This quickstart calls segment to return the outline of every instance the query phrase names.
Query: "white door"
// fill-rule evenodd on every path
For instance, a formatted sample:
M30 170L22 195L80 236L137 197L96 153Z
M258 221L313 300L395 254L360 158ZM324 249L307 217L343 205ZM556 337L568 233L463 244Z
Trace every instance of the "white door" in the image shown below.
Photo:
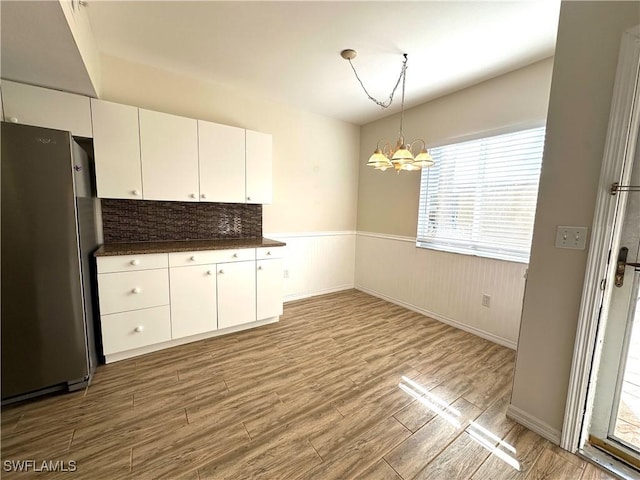
M139 109L142 174L145 200L199 201L197 120L148 110Z
M247 130L246 133L246 203L269 204L272 202L272 136L268 134Z
M173 339L217 330L216 289L216 264L212 265L198 265L182 267L170 267L171 330Z
M589 436L590 443L619 456L640 469L640 308L639 304L640 286L640 149L637 149L631 177L631 188L617 194L620 198L619 212L622 216L622 226L618 241L613 245L610 262L615 265L616 273L608 309L604 310L602 322L605 327L597 378Z
M217 265L218 320L218 328L221 329L256 321L256 288L255 261L246 261L244 262L222 263Z
M637 365L630 346L635 341L637 300L633 293L638 275L634 267L624 263L633 263L638 249L640 220L632 220L640 192L639 176L640 96L640 25L625 31L621 40L607 136L605 145L581 306L579 316L561 440L561 447L573 452L578 450L603 467L634 478L638 473L611 456L639 466L638 448L620 437L620 429L616 427L630 364ZM627 247L631 253L618 269L618 258L621 247Z
M235 203L245 203L245 129L198 120L198 134L200 189L200 201Z
M282 315L283 311L283 263L282 259L270 259L266 260L258 260L256 272L257 302L257 319L259 320Z
M142 199L142 186L138 108L95 99L91 99L91 104L94 138L94 150L97 190L98 197L105 198Z

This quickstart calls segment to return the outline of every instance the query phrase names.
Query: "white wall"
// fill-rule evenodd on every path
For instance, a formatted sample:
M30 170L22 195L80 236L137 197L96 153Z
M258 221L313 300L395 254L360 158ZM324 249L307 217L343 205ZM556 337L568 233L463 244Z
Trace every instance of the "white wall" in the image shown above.
M356 287L514 349L517 343L525 280L524 275L527 266L523 264L424 249L415 247L420 183L420 172L380 172L364 166L379 138L391 138L396 135L399 119L397 115L363 126L361 135L355 282ZM426 137L430 145L440 145L477 135L492 133L515 125L524 127L545 124L553 59L548 59L521 69L413 108L405 112L406 137L410 139ZM482 306L482 294L491 296L490 308Z
M102 99L269 133L273 134L273 204L263 207L263 231L266 237L276 235L289 243L289 279L285 281L287 298L296 298L353 286L354 236L356 221L360 127L344 122L295 109L222 86L108 56L102 56ZM352 232L344 238L334 232Z
M640 23L640 4L636 2L562 2L551 89L545 148L528 278L525 293L510 415L557 442L562 427L588 251L557 249L553 247L557 225L591 226L593 218L621 37L625 30Z
M285 302L320 294L329 293L354 287L356 240L355 232L351 231L342 232L325 232L290 234L269 234L270 237L287 243L284 265L286 276L284 280L284 292Z
M415 247L415 238L397 237L359 232L357 237L356 256L356 288L399 304L438 320L508 347L515 349L517 341L524 286L525 264L474 257L419 248ZM491 297L489 308L481 306L483 293Z

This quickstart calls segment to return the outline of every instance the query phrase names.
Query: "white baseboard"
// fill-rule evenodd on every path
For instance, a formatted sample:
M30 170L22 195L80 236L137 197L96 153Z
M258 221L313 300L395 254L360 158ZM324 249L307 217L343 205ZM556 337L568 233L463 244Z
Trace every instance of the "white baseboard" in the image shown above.
M356 289L371 295L401 306L413 311L424 315L454 327L468 332L495 343L514 350L517 348L517 343L510 340L462 323L453 319L449 318L394 298L388 296L360 285L354 285Z
M561 432L535 417L512 405L508 405L506 416L539 435L557 445L559 445L561 436Z
M343 286L333 287L328 289L324 289L311 292L306 292L285 296L284 301L285 303L288 302L312 297L342 291L351 289L355 288L353 284L341 285Z

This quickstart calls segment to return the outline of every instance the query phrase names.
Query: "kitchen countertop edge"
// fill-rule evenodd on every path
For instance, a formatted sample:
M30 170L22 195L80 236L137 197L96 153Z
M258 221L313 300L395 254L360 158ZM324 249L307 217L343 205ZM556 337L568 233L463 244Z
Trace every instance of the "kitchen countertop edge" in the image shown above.
M94 253L95 257L127 255L181 252L211 250L216 250L271 247L278 247L285 246L286 243L262 237L254 238L214 240L161 241L153 242L121 243L102 244Z

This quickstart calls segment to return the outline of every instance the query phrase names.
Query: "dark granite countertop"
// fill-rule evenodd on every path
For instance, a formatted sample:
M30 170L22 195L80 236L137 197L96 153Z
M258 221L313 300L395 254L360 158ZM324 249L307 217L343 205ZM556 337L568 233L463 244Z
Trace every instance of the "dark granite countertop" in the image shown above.
M142 242L132 243L117 243L105 244L101 246L94 252L94 257L139 254L164 253L190 251L231 249L244 248L275 247L287 245L283 242L261 237L258 238L226 239L175 241Z

